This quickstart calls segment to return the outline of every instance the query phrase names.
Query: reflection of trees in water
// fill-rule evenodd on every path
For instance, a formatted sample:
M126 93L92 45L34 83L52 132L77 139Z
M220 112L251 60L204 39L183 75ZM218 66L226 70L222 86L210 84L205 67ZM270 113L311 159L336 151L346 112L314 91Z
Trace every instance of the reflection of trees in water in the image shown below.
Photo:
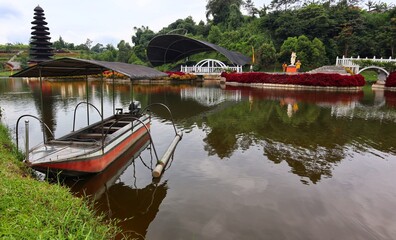
M90 196L94 201L99 212L105 214L106 218L119 220L119 226L122 230L120 238L125 237L128 239L144 239L150 224L155 218L161 204L166 196L168 187L166 181L161 183L157 182L152 182L143 188L139 188L135 185L137 179L135 175L136 168L135 161L139 159L143 161L140 156L143 151L151 151L153 148L146 149L150 144L148 135L140 139L129 149L125 152L104 171L98 174L81 179L66 179L66 183L77 196ZM120 176L127 171L133 170L133 175L134 183L128 185L121 181ZM149 156L153 157L152 151ZM148 168L154 166L149 164ZM152 164L154 159L151 159Z
M374 148L385 153L396 153L395 143L396 133L393 128L394 123L387 121L381 122L372 120L331 117L331 108L323 108L314 104L298 103L298 109L291 117L287 114L285 105L273 100L257 101L251 106L248 101L231 106L208 117L205 123L207 136L204 140L206 144L205 149L211 156L216 154L221 158L230 157L236 149L246 149L253 145L264 145L264 153L272 161L276 163L286 161L294 173L302 177L307 177L315 184L323 176L331 177L331 171L335 164L345 158L345 149L351 146L355 151L364 152Z
M343 159L345 154L339 146L334 146L334 148L329 148L319 147L310 149L297 147L276 142L267 142L264 148L264 152L268 159L275 163L279 163L285 160L291 168L293 173L301 177L308 178L312 183L316 183L321 180L322 176L329 177L333 176L331 171L335 164ZM304 183L309 183L304 179L300 179Z
M230 157L237 148L246 149L257 139L262 139L268 137L269 130L273 129L275 132L279 132L282 138L285 132L290 126L307 126L314 122L320 115L320 108L310 105L300 105L300 110L291 117L287 116L286 106L282 106L276 101L264 101L256 103L252 108L248 102L243 102L225 109L208 117L206 123L211 128L208 131L207 136L204 140L207 144L204 148L212 155L216 154L221 158Z
M98 200L97 205L102 212L106 213L109 218L121 220L119 224L123 231L120 236L129 239L145 239L149 225L155 218L161 204L167 193L167 181L159 184L152 183L141 189L135 189L130 187L121 182L110 187L102 197Z

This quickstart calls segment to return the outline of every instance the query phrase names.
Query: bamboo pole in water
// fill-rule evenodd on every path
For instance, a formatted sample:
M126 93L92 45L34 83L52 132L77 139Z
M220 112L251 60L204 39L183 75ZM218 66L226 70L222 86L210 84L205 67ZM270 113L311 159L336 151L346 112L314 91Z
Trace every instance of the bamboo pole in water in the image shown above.
M182 132L178 132L180 133L177 133L171 144L169 146L167 150L163 156L158 162L152 173L152 175L155 179L156 178L160 177L167 164L168 163L170 158L173 154L176 147L179 141L181 140L182 136Z

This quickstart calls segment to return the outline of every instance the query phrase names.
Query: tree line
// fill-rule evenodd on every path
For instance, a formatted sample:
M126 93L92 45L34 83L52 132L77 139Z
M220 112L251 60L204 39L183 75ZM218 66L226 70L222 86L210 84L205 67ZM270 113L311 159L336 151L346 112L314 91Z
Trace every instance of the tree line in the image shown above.
M302 61L304 70L328 64L334 64L336 57L349 56L395 58L396 32L396 9L394 5L381 2L354 0L274 0L268 5L256 6L252 0L208 0L206 7L206 22L202 21L197 23L190 17L178 19L156 33L147 26L133 27L132 44L122 39L116 46L110 44L104 45L99 43L95 44L89 39L84 43L77 45L65 42L61 37L53 42L53 46L57 51L68 50L80 51L80 57L99 60L127 62L138 64L149 65L146 53L147 45L153 37L162 34L175 33L184 34L193 38L210 42L234 51L238 51L255 59L254 70L268 70L285 62L290 63L290 53L295 50L298 59ZM189 61L197 61L209 57L227 61L217 53L205 53L191 57ZM165 65L162 70L170 69L174 65Z
M290 63L290 55L293 50L297 53L297 58L301 60L305 69L309 69L328 64L333 64L337 56L384 57L384 58L395 57L396 35L396 7L385 3L368 1L364 3L357 0L322 1L300 0L273 0L269 6L256 7L251 0L208 0L206 7L207 23L201 21L197 23L190 17L177 20L156 33L145 26L134 28L135 33L132 37L133 46L130 53L130 62L141 63L147 63L145 50L150 40L157 35L181 30L191 37L213 43L234 51L238 51L248 56L255 55L255 71L278 66L283 62Z

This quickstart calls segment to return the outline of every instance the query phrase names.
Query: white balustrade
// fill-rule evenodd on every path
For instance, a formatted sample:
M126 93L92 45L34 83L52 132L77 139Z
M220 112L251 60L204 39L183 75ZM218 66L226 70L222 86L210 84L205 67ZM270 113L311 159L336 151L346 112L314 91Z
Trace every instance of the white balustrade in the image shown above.
M360 72L359 71L360 65L353 61L364 60L370 60L376 62L391 62L396 63L396 58L394 59L393 60L390 56L389 59L383 59L382 57L379 59L374 56L372 59L370 59L366 57L365 59L361 59L359 56L356 58L351 57L349 58L345 58L344 56L341 58L337 57L336 60L336 66L341 66L350 68L354 73Z
M205 59L193 66L186 66L182 65L180 71L186 73L200 74L207 75L219 75L223 72L225 71L229 71L242 72L242 66L228 66L223 63L220 61L212 59Z

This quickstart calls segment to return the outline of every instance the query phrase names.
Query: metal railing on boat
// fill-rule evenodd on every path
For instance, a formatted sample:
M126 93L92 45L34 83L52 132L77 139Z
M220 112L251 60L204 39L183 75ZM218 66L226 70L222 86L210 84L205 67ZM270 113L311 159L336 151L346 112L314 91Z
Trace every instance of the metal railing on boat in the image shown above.
M19 148L19 122L22 118L26 117L30 117L35 119L39 121L42 125L43 131L45 127L51 135L53 139L55 138L53 133L46 123L45 125L45 123L42 120L37 117L33 115L27 114L26 114L19 117L16 124L16 146L18 150ZM26 159L24 160L28 161L29 157L29 122L27 119L25 122L25 139L26 137L25 144L25 151ZM46 143L48 139L46 139L45 132L44 130L43 133L43 142Z
M152 172L152 176L155 178L159 178L162 174L164 170L169 162L169 159L172 157L176 147L178 143L182 138L183 134L181 131L178 132L174 123L174 120L171 111L165 104L159 103L154 103L149 105L142 110L142 114L149 110L150 107L155 106L161 106L168 110L175 133L175 137L171 143L168 147L161 159L159 159L154 148L155 153L157 158L157 162L156 166ZM151 139L151 134L150 137Z

